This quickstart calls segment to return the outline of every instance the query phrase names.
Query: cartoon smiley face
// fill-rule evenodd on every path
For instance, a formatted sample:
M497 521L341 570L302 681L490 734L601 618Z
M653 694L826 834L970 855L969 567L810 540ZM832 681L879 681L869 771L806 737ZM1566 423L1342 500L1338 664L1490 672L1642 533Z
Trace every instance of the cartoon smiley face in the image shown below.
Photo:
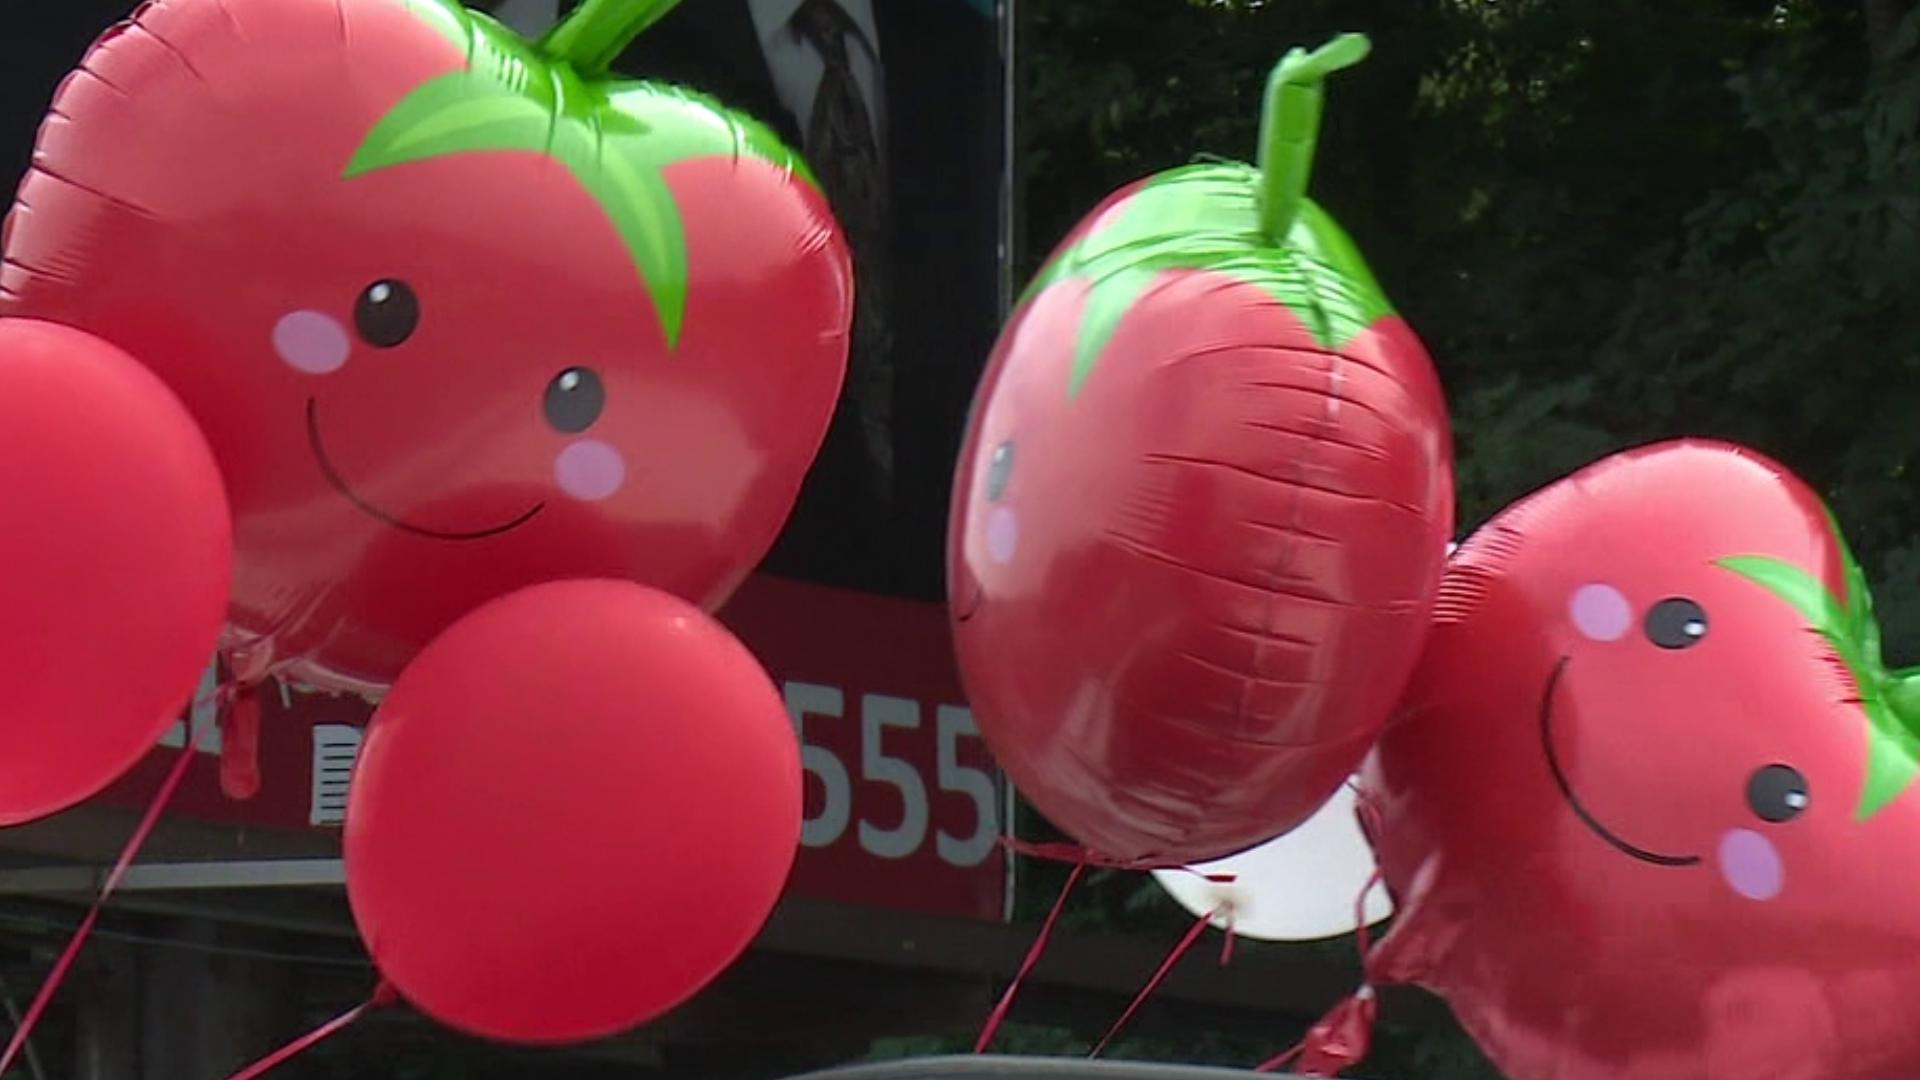
M1022 314L988 363L953 493L954 532L950 564L952 617L961 626L1031 600L1043 585L1050 567L1084 557L1099 544L1101 515L1056 511L1079 492L1082 507L1093 505L1097 492L1113 490L1116 464L1127 456L1126 438L1089 414L1103 403L1097 387L1092 402L1070 400L1065 391L1069 369L1064 357L1050 350L1019 351L1017 343L1069 332L1079 317L1079 299L1070 288L1045 297ZM1111 423L1125 425L1126 418L1115 416Z
M1686 893L1703 873L1741 901L1775 901L1791 881L1785 851L1806 845L1793 837L1809 821L1843 817L1866 763L1854 752L1864 721L1844 685L1844 667L1801 612L1752 576L1751 566L1797 567L1804 578L1845 589L1845 567L1818 501L1780 483L1773 469L1709 444L1623 457L1533 496L1483 528L1453 559L1434 636L1408 697L1408 715L1382 745L1382 767L1402 767L1400 748L1452 724L1461 744L1484 757L1460 768L1483 790L1447 789L1447 803L1481 830L1508 837L1500 849L1550 861L1571 878L1639 876L1659 870L1671 889ZM1703 493L1701 475L1718 478L1721 488Z
M1765 827L1790 823L1809 808L1812 796L1807 777L1793 765L1773 761L1750 770L1741 789L1752 820L1727 828L1712 848L1712 862L1734 893L1751 900L1772 900L1780 894L1786 880L1781 856ZM1587 583L1572 591L1565 617L1589 647L1653 651L1641 661L1659 664L1662 653L1678 664L1680 654L1704 645L1712 628L1706 608L1688 596L1665 596L1637 611L1621 590L1609 584ZM1628 839L1588 807L1569 774L1556 733L1556 709L1563 683L1579 649L1557 660L1542 690L1538 712L1541 744L1547 768L1572 814L1601 840L1626 856L1656 867L1697 867L1709 861L1700 851L1658 851Z
M1725 1050L1726 1032L1763 1027L1789 1043L1781 1053L1818 1062L1846 1059L1829 1026L1793 1022L1809 1008L1858 1019L1876 1047L1904 1041L1914 1062L1911 1017L1878 1006L1889 987L1915 985L1901 950L1920 946L1920 862L1903 856L1920 829L1909 675L1885 669L1862 576L1817 496L1784 469L1742 448L1691 439L1619 454L1510 506L1460 548L1443 583L1432 636L1399 715L1382 739L1361 778L1360 812L1400 917L1368 962L1375 981L1419 983L1441 994L1506 1075L1518 1078L1642 1076L1695 1080L1721 1076L1701 1061ZM1886 1076L1866 1066L1816 1075Z
M419 293L403 279L382 278L361 291L353 306L351 330L323 311L303 309L282 316L273 328L273 350L294 372L320 377L338 372L356 350L398 350L407 344L421 325L422 311ZM614 497L626 483L627 464L618 446L589 434L607 410L607 384L593 367L570 366L550 378L540 397L541 414L551 432L565 440L553 457L552 472L557 494L589 503ZM332 461L321 421L321 398L317 390L304 405L306 436L320 472L342 497L379 522L423 538L452 541L476 541L498 536L532 522L547 506L545 499L497 520L452 527L420 523L366 499Z
M242 676L274 674L328 688L376 691L432 636L481 602L528 584L576 576L632 578L714 608L771 546L818 448L843 378L852 302L849 256L827 205L794 157L759 125L692 93L642 83L594 81L455 4L368 0L351 5L351 35L334 0L149 4L136 31L111 34L63 90L9 226L0 314L34 315L87 329L138 356L166 380L199 420L219 459L236 517L236 583L226 648ZM540 97L566 85L564 104Z

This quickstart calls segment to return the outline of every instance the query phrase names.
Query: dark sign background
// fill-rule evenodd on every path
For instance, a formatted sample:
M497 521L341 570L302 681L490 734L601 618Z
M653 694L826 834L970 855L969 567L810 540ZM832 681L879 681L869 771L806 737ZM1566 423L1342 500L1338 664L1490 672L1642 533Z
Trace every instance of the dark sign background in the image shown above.
M1011 863L999 844L1008 793L963 698L943 607L756 575L722 611L719 618L759 657L782 690L801 745L806 821L789 892L817 899L983 921L1006 917ZM170 817L280 833L336 832L345 818L347 782L373 708L357 698L291 692L271 685L263 696L258 755L261 790L249 800L231 800L220 788L219 731L206 732L213 710L197 719L201 754L168 808ZM97 801L131 810L146 807L182 745L185 725L181 725ZM529 725L526 739L540 739L538 725Z
M767 570L821 583L933 600L943 596L942 552L952 468L973 387L998 328L1002 194L1005 175L1005 94L1000 25L990 0L828 0L853 12L862 26L848 46L872 63L885 215L855 249L858 258L885 281L863 291L864 313L855 344L879 377L852 379L832 433ZM774 45L770 20L795 19L802 5L781 0L685 0L615 62L620 72L689 85L757 116L812 159L824 151L808 147L809 123L784 101L777 64L791 64L795 33L783 53ZM132 9L128 0L12 0L0 22L0 191L9 193L28 162L35 132L55 88L97 35ZM574 0L487 0L508 20L532 30ZM825 162L815 161L830 194L844 206L852 197Z
M133 8L129 0L9 0L0 18L0 193L0 200L10 205L15 188L28 164L35 135L56 87L100 33Z

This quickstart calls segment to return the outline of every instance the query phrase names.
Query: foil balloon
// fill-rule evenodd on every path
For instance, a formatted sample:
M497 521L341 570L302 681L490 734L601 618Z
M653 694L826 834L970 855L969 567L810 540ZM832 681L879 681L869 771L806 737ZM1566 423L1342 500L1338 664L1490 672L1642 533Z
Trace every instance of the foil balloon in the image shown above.
M1920 674L1884 668L1870 595L1835 523L1807 485L1761 455L1724 443L1682 440L1613 456L1514 505L1473 535L1453 558L1440 592L1432 638L1398 716L1363 774L1361 813L1399 913L1367 964L1374 983L1418 983L1440 993L1504 1074L1514 1080L1731 1080L1758 1077L1882 1080L1920 1075L1920 858L1920 793L1915 790Z
M748 650L719 624L684 601L630 582L579 580L530 587L487 604L444 633L406 669L375 716L350 789L344 847L348 894L358 926L381 972L406 999L442 1022L473 1034L524 1043L568 1043L611 1035L653 1018L696 993L743 952L778 901L798 847L803 799L799 749L779 691Z
M226 477L237 539L233 598L225 646L242 681L276 675L330 689L377 691L434 635L483 601L535 582L595 575L638 580L714 608L770 547L818 450L843 377L852 304L849 254L825 201L796 157L759 124L689 91L608 77L606 64L674 0L591 0L535 44L450 0L152 0L95 46L59 91L5 232L0 311L82 327L136 356L177 392L205 432Z
M1304 196L1327 73L1364 57L1367 40L1351 34L1312 54L1297 49L1278 64L1269 85L1260 165L1202 164L1155 176L1111 196L1066 238L1005 327L983 380L958 467L949 535L949 601L963 673L985 737L1017 787L1055 824L1100 856L1138 865L1169 865L1224 856L1282 833L1309 817L1362 760L1415 662L1452 525L1451 450L1443 396L1427 353L1387 301L1354 246L1328 214Z
M231 567L230 517L212 454L190 415L158 379L121 350L79 330L27 319L0 319L0 500L7 526L0 530L0 826L19 824L66 809L95 794L150 750L188 702L221 628Z

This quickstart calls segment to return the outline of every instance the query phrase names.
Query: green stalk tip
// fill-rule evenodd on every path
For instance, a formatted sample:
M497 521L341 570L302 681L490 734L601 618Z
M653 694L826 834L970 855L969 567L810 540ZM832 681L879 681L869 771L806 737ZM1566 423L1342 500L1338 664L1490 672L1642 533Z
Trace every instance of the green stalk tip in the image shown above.
M552 59L570 64L580 75L589 78L605 74L619 56L637 36L677 6L680 0L586 0L537 42L537 48Z
M1288 52L1273 68L1267 84L1262 113L1258 165L1261 175L1259 206L1262 231L1271 243L1282 243L1299 212L1311 174L1324 102L1324 80L1329 74L1359 64L1371 51L1370 40L1363 34L1347 33L1310 52L1297 48Z

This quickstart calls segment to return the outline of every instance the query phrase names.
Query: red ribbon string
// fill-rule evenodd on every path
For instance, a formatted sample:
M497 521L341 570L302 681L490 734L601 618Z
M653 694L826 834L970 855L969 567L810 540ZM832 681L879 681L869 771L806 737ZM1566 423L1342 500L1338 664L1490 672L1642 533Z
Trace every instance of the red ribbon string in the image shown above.
M1342 1069L1357 1063L1366 1055L1377 1010L1376 995L1370 984L1364 982L1358 991L1338 1004L1294 1046L1257 1066L1254 1071L1258 1073L1274 1072L1298 1059L1303 1073L1310 1076L1334 1076ZM1355 900L1356 942L1364 971L1371 948L1370 930L1366 922L1365 907L1367 895L1381 882L1382 874L1377 868Z
M1284 1053L1256 1067L1256 1073L1273 1072L1292 1061L1303 1076L1332 1077L1362 1060L1368 1052L1372 1030L1377 1013L1377 999L1371 987L1364 984L1357 992L1342 1001L1311 1029L1298 1044Z
M1383 880L1383 872L1377 867L1354 901L1354 917L1357 929L1356 934L1356 944L1364 972L1371 950L1370 930L1366 917L1366 901L1368 894Z
M1161 870L1186 872L1215 883L1230 883L1237 880L1237 875L1230 873L1203 873L1183 864L1166 863L1149 859L1125 860L1104 856L1074 844L1057 842L1040 843L1025 841L1009 836L1001 836L1000 844L1019 855L1070 865L1082 865L1106 869L1150 871Z
M1213 918L1220 913L1220 908L1198 918L1170 952L1150 979L1136 995L1122 1014L1088 1054L1089 1058L1097 1058L1132 1018L1140 1007L1165 980L1177 964L1193 946Z
M163 812L185 777L197 753L198 731L189 723L185 744L103 883L93 904L44 980L34 999L20 1021L0 1060L0 1076L4 1076L24 1049L32 1032L90 936L108 900L117 890L141 849L156 827ZM215 698L225 698L229 688L222 686Z
M1288 1050L1258 1065L1253 1071L1257 1073L1267 1073L1276 1071L1290 1063L1304 1053L1307 1044L1304 1039Z
M232 1076L229 1080L254 1080L293 1058L358 1021L373 1009L389 1006L399 999L392 986L383 980L376 987L369 999L254 1063Z
M990 1015L977 1040L974 1050L975 1055L984 1053L990 1045L1010 1010L1018 991L1043 954L1070 895L1084 873L1087 863L1075 863L1073 869L1017 972Z

